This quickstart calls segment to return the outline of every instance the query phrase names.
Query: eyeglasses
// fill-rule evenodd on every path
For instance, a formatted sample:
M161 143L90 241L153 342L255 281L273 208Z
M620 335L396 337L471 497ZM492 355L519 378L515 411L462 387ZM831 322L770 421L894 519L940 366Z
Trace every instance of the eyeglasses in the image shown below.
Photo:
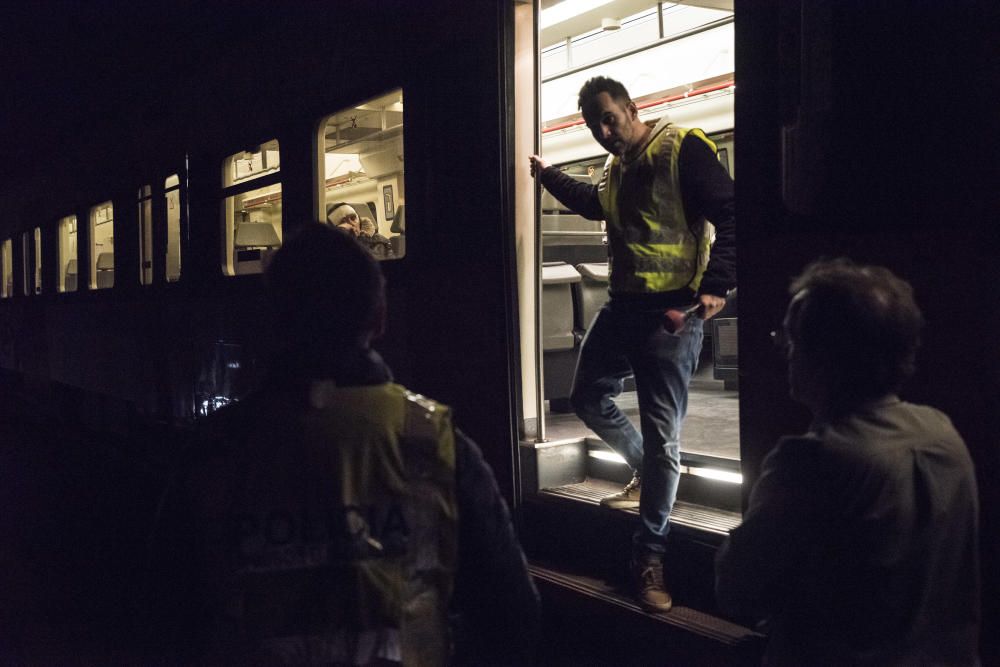
M773 330L769 333L772 343L777 350L784 354L788 353L791 345L791 341L783 326L777 330Z

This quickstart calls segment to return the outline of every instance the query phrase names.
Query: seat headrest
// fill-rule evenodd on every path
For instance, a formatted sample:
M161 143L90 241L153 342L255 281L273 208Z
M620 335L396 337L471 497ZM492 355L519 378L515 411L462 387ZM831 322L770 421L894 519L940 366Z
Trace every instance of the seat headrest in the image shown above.
M392 233L401 234L405 234L405 205L401 204L396 209L390 229Z
M114 270L114 252L103 252L98 255L96 265L97 271L108 270Z

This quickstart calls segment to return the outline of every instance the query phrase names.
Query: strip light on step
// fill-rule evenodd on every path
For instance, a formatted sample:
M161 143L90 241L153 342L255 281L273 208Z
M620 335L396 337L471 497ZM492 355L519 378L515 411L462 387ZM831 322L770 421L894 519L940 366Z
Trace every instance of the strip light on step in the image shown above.
M603 450L589 450L588 454L592 457L601 460L625 465L626 463L625 459L620 455L614 452Z
M681 466L679 471L683 474L690 474L696 476L732 484L742 484L743 479L740 473L708 467L701 467ZM625 459L620 455L614 452L600 449L592 449L587 452L590 457L603 461L624 465L626 465Z
M741 473L706 467L682 467L681 471L697 476L733 484L742 484L743 479Z

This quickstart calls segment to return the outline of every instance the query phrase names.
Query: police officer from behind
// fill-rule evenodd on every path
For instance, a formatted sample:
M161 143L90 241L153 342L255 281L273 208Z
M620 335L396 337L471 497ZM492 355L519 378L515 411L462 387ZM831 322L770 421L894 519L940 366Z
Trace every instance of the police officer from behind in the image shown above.
M385 314L384 282L377 261L353 238L328 225L308 224L288 239L269 265L266 281L274 325L270 373L264 389L207 417L174 506L174 516L182 516L190 552L198 556L188 567L198 582L190 588L205 591L207 615L183 640L195 642L194 655L214 664L525 664L537 629L538 600L505 504L478 447L453 426L449 408L393 383L389 370L369 344L382 330ZM184 551L175 544L166 546L174 555Z
M767 665L976 665L979 616L977 488L971 456L947 416L935 409L902 401L894 392L913 371L922 318L909 285L884 268L835 260L815 263L793 282L783 329L792 398L807 407L814 417L807 434L782 438L765 459L741 525L733 531L716 556L716 589L720 605L733 613L768 622Z
M639 507L641 524L634 538L631 576L639 601L647 610L668 611L673 603L663 584L662 556L679 479L681 424L686 412L689 381L696 368L702 344L704 321L723 309L727 292L735 286L735 256L733 182L717 159L715 147L700 130L677 127L665 117L652 128L639 119L637 107L620 81L598 76L583 84L578 101L585 121L597 142L610 153L598 186L577 182L538 156L530 156L531 171L557 199L584 218L606 221L610 260L610 299L591 323L582 344L570 400L578 417L628 462L635 476L622 492L601 500L603 505L613 508ZM622 391L624 377L634 374L641 419L641 434L611 400ZM698 314L681 327L673 326L680 310L698 307Z

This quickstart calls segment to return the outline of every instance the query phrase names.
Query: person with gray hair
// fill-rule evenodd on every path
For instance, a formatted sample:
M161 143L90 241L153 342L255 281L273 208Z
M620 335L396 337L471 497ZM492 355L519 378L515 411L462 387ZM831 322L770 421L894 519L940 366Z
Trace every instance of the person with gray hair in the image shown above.
M902 401L895 392L913 373L923 318L909 285L885 268L838 259L813 263L791 283L791 297L779 341L788 358L791 397L811 411L814 420L806 434L782 438L764 461L741 525L732 531L716 556L716 592L720 606L733 614L763 622L769 636L766 665L976 665L979 622L978 499L974 467L964 443L946 415L933 408Z

